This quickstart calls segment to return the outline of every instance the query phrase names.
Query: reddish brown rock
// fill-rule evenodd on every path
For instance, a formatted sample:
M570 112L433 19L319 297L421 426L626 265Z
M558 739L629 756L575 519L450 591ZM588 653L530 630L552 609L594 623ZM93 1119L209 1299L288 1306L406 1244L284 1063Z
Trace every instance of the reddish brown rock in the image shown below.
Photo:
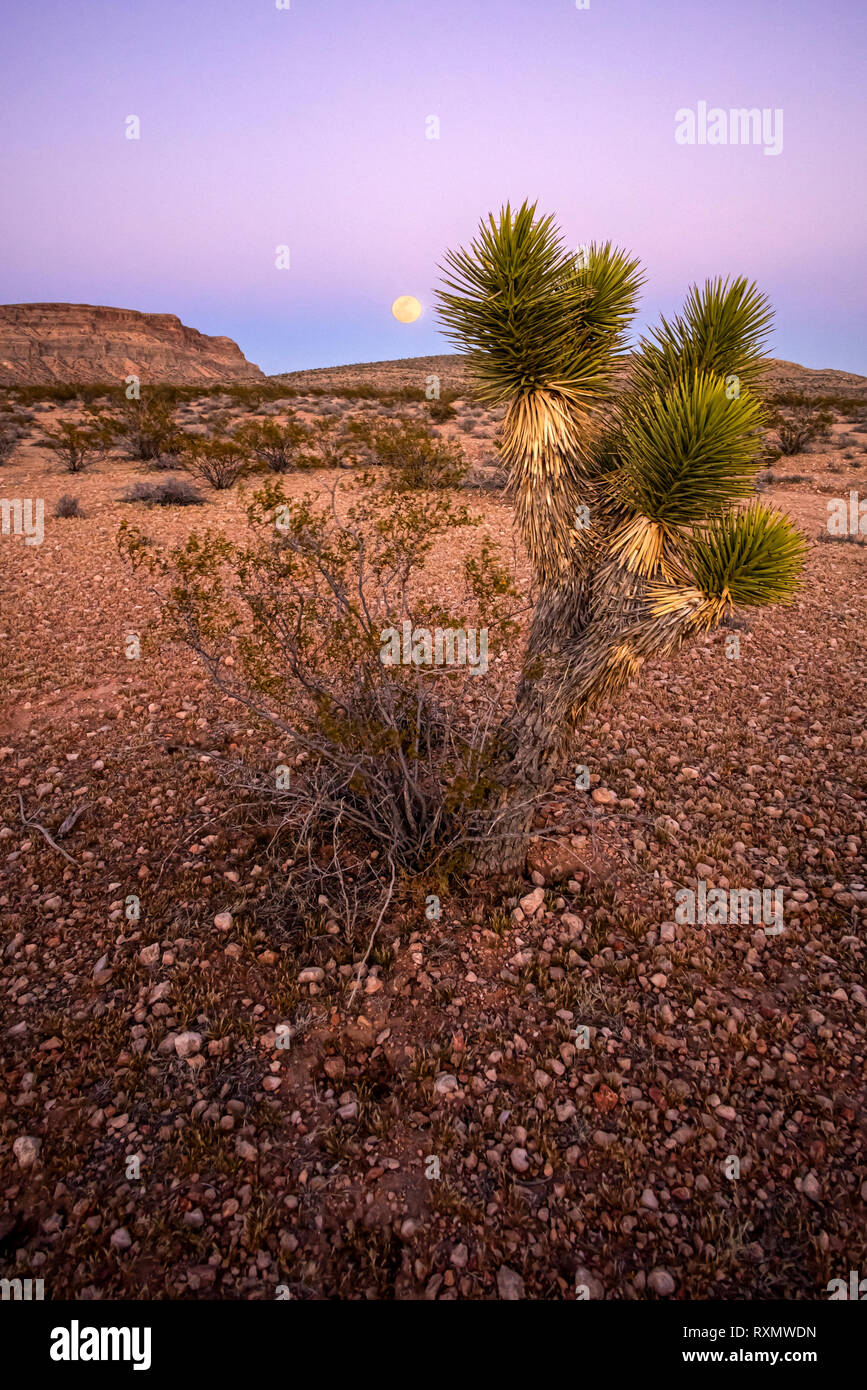
M264 379L260 368L247 361L235 342L227 337L205 335L185 325L173 314L146 314L128 309L57 303L0 305L0 385L22 385L54 382L71 383L122 383L129 374L137 375L143 383L203 384Z

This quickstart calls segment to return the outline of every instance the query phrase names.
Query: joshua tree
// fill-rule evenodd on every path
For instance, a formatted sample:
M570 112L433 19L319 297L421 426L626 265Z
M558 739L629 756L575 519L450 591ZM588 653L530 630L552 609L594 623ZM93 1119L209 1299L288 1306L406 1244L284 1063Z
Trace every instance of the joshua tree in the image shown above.
M508 206L482 226L470 248L447 255L439 309L449 336L468 356L480 399L490 406L506 406L502 455L516 496L517 519L539 588L515 704L503 728L500 802L482 868L513 869L523 858L529 797L549 785L567 754L576 724L595 704L625 688L647 660L669 655L689 638L715 626L735 607L785 601L797 585L805 548L803 539L784 517L747 498L753 492L765 412L755 392L763 363L762 346L772 318L768 301L746 280L714 281L690 290L683 313L642 340L616 395L613 389L627 365L625 342L642 278L637 261L608 243L569 253L551 218L537 218L535 206L524 205L515 215Z

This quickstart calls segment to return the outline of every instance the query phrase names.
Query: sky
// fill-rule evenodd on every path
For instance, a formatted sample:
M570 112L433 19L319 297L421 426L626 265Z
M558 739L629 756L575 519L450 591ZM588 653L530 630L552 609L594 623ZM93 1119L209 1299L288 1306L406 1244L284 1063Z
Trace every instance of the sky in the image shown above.
M574 0L289 0L106 0L6 0L0 92L0 302L65 301L174 313L201 332L228 335L267 373L449 351L437 325L433 293L445 252L468 242L487 213L528 198L555 215L570 246L611 239L640 257L648 273L637 328L677 311L689 284L717 274L747 274L769 295L777 312L771 354L812 366L867 372L867 276L864 272L867 6L863 0L596 0L579 9ZM768 112L767 139L733 145L728 113L743 107ZM724 112L726 144L703 141L698 104ZM413 325L395 321L391 302L404 293L420 299L424 313ZM289 268L277 268L278 247L289 247Z

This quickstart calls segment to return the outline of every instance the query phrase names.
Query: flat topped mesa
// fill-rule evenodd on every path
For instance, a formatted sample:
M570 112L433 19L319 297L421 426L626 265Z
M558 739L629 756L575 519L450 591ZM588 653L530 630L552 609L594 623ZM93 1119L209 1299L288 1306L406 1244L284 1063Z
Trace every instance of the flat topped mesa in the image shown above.
M209 336L185 325L173 314L150 314L122 308L62 303L0 304L0 385L119 382L132 373L149 383L196 384L264 380L260 367L247 361L237 344L226 336Z

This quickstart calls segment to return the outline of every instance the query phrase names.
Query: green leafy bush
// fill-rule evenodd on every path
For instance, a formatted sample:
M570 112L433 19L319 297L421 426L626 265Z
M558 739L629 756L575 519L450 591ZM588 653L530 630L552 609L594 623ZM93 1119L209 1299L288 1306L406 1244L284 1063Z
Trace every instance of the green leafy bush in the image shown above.
M116 436L116 428L111 421L92 411L90 415L91 423L80 425L66 420L53 427L44 427L40 441L43 446L55 453L62 468L71 475L83 472L108 451Z
M458 443L438 439L427 424L422 421L403 418L398 420L375 424L369 431L369 440L372 457L376 463L393 469L399 486L406 489L433 489L440 490L459 487L466 476L467 466L463 451Z

